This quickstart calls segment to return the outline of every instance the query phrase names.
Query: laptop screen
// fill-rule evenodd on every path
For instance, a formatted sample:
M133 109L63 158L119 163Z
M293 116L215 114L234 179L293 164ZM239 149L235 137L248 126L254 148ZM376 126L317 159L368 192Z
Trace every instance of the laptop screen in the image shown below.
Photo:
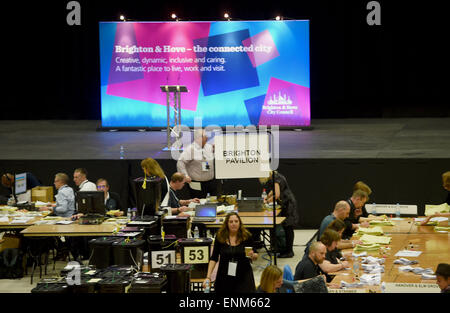
M216 217L216 213L217 207L216 205L197 205L195 211L195 216L198 217Z

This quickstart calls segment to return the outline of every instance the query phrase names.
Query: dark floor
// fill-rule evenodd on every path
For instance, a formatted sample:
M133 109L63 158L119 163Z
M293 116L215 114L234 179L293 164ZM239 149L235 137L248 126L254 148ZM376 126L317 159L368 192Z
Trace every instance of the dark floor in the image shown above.
M313 130L295 131L280 131L280 158L446 158L450 157L450 118L403 118L401 119L324 119L312 121ZM166 145L166 131L148 131L144 132L130 131L105 132L96 130L100 125L100 121L85 120L69 121L58 120L54 121L0 121L0 140L1 144L0 159L7 160L22 159L26 160L63 159L118 159L120 146L124 145L126 159L142 159L149 156L158 159L171 158L171 153L162 150Z

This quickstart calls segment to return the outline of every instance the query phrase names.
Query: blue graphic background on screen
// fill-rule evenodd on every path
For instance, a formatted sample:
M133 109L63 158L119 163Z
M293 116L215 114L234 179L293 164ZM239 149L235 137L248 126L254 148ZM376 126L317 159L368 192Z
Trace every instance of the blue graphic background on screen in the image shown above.
M258 124L265 98L266 95L262 95L257 97L249 99L244 101L247 111L248 116L252 125L256 125Z
M246 53L239 53L233 52L229 53L217 52L206 52L206 59L213 58L224 58L227 62L224 64L226 71L206 71L202 73L202 80L203 94L207 96L246 88L258 86L259 82L256 70L252 65L251 62ZM209 36L208 41L208 47L230 47L241 46L243 41L249 37L249 31L246 29L240 31L227 33L214 36ZM193 44L196 44L195 39Z
M190 126L194 126L194 117L203 117L202 126L214 124L221 126L232 125L244 125L255 124L256 118L254 110L258 108L250 106L254 99L266 94L271 77L301 85L310 88L309 55L309 21L254 21L250 22L212 22L209 37L248 30L248 38L268 29L280 55L265 63L253 68L248 59L251 69L246 73L240 73L236 80L240 80L242 75L256 78L260 84L255 84L255 80L250 79L252 86L241 89L231 90L219 93L206 96L203 92L205 86L201 85L196 111L182 110L182 124ZM115 37L116 23L100 23L100 42L102 121L104 127L151 126L166 127L166 108L162 105L108 95L106 93L109 72ZM253 113L249 116L247 109ZM237 53L245 56L247 53ZM214 87L213 92L219 91ZM235 45L242 45L241 41ZM241 37L240 41L247 39ZM231 63L225 63L226 67ZM209 85L205 89L209 91Z

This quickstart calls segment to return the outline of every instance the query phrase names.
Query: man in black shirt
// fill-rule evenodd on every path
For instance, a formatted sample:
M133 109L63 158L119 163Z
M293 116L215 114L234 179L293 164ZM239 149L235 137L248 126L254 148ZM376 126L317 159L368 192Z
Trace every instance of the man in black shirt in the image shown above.
M345 239L350 239L355 231L359 228L359 222L360 217L368 217L367 212L363 208L368 199L368 196L366 192L362 190L357 190L353 192L353 193L351 198L347 200L350 206L350 213L348 217L344 221L346 224L346 228L343 233L342 238ZM363 222L362 225L364 228L369 226L368 222Z
M295 271L294 280L302 280L312 278L316 276L321 275L321 271L319 265L324 261L326 254L326 246L322 243L318 241L310 245L309 251L309 255L301 260L296 267Z

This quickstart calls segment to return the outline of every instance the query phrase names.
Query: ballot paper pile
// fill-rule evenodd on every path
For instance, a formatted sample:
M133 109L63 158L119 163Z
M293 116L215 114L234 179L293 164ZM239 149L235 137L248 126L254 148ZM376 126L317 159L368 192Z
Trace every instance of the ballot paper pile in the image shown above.
M385 259L383 258L379 258L371 256L367 257L363 257L361 260L361 266L365 273L372 274L380 273L384 273L385 269L384 262L385 264Z
M360 227L356 233L355 235L357 236L361 236L365 234L367 234L377 236L385 234L380 226L373 226L375 227L368 228Z
M357 244L353 251L355 252L364 251L377 251L380 249L380 245L376 243L372 243L374 244Z
M418 261L414 260L409 260L405 258L400 258L396 260L392 263L396 264L409 265L418 264Z
M430 268L424 269L420 267L413 267L409 265L404 265L406 266L401 266L399 267L399 271L408 272L413 272L414 274L421 275L423 280L430 279L436 279L436 275L434 275L434 271Z
M395 223L389 220L372 220L368 223L370 223L370 225L387 226L395 226Z
M350 283L343 281L340 282L340 288L344 289L347 288L360 288L365 286L369 286L378 285L381 283L381 273L376 273L374 274L365 274L360 277L360 282L358 283Z

